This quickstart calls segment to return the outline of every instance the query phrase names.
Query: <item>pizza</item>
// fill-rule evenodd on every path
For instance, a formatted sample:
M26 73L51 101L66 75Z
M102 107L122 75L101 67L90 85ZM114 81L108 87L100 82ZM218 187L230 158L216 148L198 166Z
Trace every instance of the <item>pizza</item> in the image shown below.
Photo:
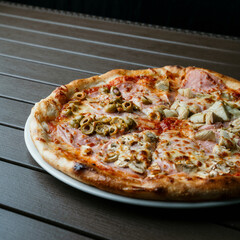
M130 197L136 198L169 201L182 201L186 202L230 199L240 197L240 82L234 79L206 69L193 67L167 66L160 68L137 70L112 70L102 75L73 81L57 88L46 98L35 104L31 112L30 132L32 140L44 160L55 168L75 179L105 191Z

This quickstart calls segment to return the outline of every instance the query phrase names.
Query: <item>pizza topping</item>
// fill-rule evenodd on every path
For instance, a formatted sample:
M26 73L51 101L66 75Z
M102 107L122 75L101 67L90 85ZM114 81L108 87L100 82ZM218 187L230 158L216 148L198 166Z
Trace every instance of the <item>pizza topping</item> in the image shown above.
M225 105L223 101L218 101L214 103L208 110L208 111L212 112L224 121L229 121L230 119L229 114L226 109Z
M142 76L117 78L102 86L96 87L75 93L70 100L63 108L60 117L63 122L63 127L58 129L59 136L67 143L79 148L83 156L96 155L100 158L103 164L113 166L122 172L126 170L146 177L146 172L153 176L157 174L169 175L179 173L183 173L192 176L208 177L226 174L230 171L236 171L235 163L230 163L231 169L228 165L227 157L233 156L240 147L240 103L228 93L224 84L216 77L206 72L199 70L191 70L187 74L180 87L174 85L174 78L163 78ZM223 157L226 161L224 163L220 162ZM224 88L224 93L218 90Z
M173 117L178 117L178 115L177 111L173 110L165 109L163 111L164 115L166 118Z
M194 97L194 93L192 92L190 88L187 88L183 89L178 89L178 93L183 96L189 98L193 98Z
M221 80L212 74L206 72L202 70L196 69L192 70L190 70L186 75L184 82L183 80L182 88L189 88L195 92L210 92L221 89L221 90L225 89L225 85L223 84Z
M143 174L151 162L152 160L152 152L155 148L158 138L154 132L150 131L143 131L145 132L124 135L119 138L108 143L107 151L102 153L102 157L104 162L109 163L113 162L116 167L124 168L128 168L137 173Z
M205 118L206 124L211 125L209 124L214 124L216 122L220 122L222 119L217 115L213 112L210 111L206 113Z
M197 113L193 115L188 119L192 122L195 123L205 123L205 121L206 113Z
M187 107L185 106L181 106L177 108L178 116L179 114L178 119L182 120L183 119L187 119L189 115L189 111Z
M141 96L141 102L145 105L153 104L152 103L152 101L145 96Z
M79 101L86 99L87 94L83 91L81 92L76 92L73 96L72 98L74 99L81 100Z
M156 88L156 89L164 91L168 91L170 86L169 80L168 79L165 79L158 81L155 86Z
M202 140L215 141L216 140L215 135L215 133L211 130L204 130L197 132L194 137L196 137L194 138L198 140Z

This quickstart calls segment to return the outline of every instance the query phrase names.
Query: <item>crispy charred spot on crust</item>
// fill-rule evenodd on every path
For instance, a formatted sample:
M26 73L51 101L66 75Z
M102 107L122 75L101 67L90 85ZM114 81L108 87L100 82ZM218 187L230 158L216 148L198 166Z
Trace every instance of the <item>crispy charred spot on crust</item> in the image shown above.
M85 165L80 163L75 163L74 167L73 168L76 173L78 173L84 170L88 169L89 168Z

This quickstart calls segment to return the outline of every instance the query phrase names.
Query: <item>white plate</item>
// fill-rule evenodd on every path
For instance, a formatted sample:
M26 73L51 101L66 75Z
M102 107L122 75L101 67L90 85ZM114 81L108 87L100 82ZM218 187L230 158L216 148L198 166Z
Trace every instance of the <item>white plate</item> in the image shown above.
M223 201L199 202L194 203L176 202L168 202L136 199L122 196L103 191L94 187L85 184L78 181L59 171L54 168L42 159L42 158L35 146L30 136L29 124L30 122L30 117L28 117L25 127L24 136L26 145L30 153L37 163L50 174L58 179L63 182L75 188L90 194L103 198L124 203L132 204L142 206L152 207L173 208L193 208L214 207L228 205L233 204L240 203L240 199L235 200Z

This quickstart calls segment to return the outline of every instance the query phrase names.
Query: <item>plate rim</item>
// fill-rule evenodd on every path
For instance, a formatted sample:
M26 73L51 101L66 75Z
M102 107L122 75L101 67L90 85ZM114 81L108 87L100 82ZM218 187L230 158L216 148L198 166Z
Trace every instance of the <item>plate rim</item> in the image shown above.
M24 129L24 137L25 143L29 152L34 160L47 172L52 176L63 182L68 185L74 188L89 194L102 198L122 203L140 206L149 207L165 208L178 209L186 209L201 208L214 207L225 206L240 203L240 199L236 199L223 201L215 201L193 202L169 202L157 200L149 200L133 198L128 197L104 191L93 186L88 185L77 180L72 178L66 174L58 170L53 167L43 159L34 144L30 135L30 129L31 113L27 119Z

